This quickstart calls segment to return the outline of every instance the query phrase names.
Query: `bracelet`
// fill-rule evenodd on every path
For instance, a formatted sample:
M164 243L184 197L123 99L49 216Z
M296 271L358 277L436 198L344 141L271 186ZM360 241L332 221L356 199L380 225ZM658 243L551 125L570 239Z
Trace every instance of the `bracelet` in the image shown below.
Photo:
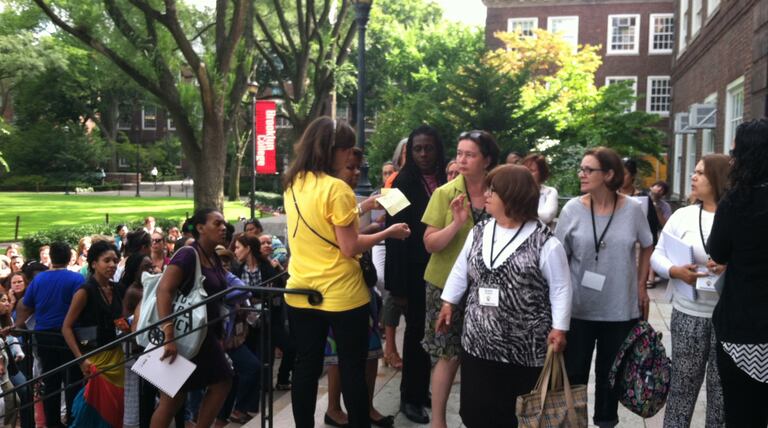
M363 214L363 210L362 203L358 203L357 205L358 213L359 215Z
M173 322L169 321L163 324L162 324L160 328L164 331L168 326L173 326Z

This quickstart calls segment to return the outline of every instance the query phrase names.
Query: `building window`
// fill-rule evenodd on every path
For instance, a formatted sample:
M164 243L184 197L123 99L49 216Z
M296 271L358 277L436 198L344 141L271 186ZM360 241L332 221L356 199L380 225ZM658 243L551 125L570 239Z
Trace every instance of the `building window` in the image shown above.
M558 34L566 41L573 46L574 50L578 49L579 16L562 16L560 17L549 17L547 26L549 31L552 33Z
M675 134L675 139L673 157L673 166L674 170L673 179L673 185L672 194L679 195L681 179L682 169L682 159L683 134Z
M672 53L674 45L674 14L651 14L649 27L649 54L668 54Z
M142 107L142 129L148 130L152 130L156 129L157 125L157 110L156 106L152 105L146 105Z
M646 104L646 111L649 113L655 113L661 116L668 116L669 114L671 98L671 93L670 76L649 76L648 78Z
M694 37L698 34L699 30L701 27L703 19L703 4L702 0L692 0L692 13L691 32L691 36Z
M605 85L608 86L622 82L632 81L632 85L631 86L633 90L633 97L637 97L637 76L608 76L606 78ZM626 112L631 112L636 110L636 101L634 98L624 111Z
M640 15L609 15L608 20L608 33L607 54L639 54Z
M696 134L687 134L686 149L685 181L685 186L682 193L688 197L691 187L691 180L694 170L696 162Z
M714 129L702 129L702 156L716 152L715 151L715 136ZM711 104L717 106L717 93L713 93L703 100L705 104Z
M276 128L281 129L289 129L293 128L293 126L289 119L283 116L277 116L276 119Z
M127 159L123 157L119 157L118 160L118 167L121 168L126 168L130 167L130 164Z
M169 113L167 113L167 125L166 123L167 128L166 129L171 131L176 130L175 123L172 118L171 118Z
M680 7L679 36L680 36L678 46L679 44L678 55L682 53L685 49L687 45L688 28L689 14L688 4L688 0L680 0Z
M129 106L119 106L118 111L118 117L117 126L118 130L130 130L132 123L132 112Z
M719 6L720 2L720 0L708 0L707 3L707 16L708 18L713 15Z
M525 37L534 37L534 30L538 28L538 18L509 18L508 21L508 27L507 31L511 33L518 32Z
M723 152L728 153L734 141L736 129L743 121L744 101L744 77L740 78L729 84L726 89L726 105L725 128L723 144L724 145Z

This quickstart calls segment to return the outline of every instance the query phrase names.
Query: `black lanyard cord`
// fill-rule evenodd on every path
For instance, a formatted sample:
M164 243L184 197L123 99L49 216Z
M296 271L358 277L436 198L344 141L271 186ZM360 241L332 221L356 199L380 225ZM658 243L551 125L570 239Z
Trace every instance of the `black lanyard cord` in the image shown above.
M494 221L490 254L491 261L490 266L492 270L495 263L499 258L506 248L518 237L522 230L525 225L525 222L522 223L514 235L502 248L495 258L493 257L495 239L496 233L497 222Z
M592 224L593 231L593 235L595 250L595 260L597 263L599 256L599 250L603 247L604 243L604 239L607 232L613 220L617 205L618 195L614 195L614 199L613 208L610 217L606 226L598 240L593 203L593 199L591 194L590 196L590 208Z
M709 251L708 246L704 238L702 222L703 204L703 203L700 204L699 219L699 229L702 245L707 256L709 259Z

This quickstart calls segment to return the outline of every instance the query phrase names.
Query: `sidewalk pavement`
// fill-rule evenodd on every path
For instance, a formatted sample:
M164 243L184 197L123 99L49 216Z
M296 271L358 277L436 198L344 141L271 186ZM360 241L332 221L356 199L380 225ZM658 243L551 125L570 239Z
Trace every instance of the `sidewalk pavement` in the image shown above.
M428 425L415 424L399 413L399 389L401 378L401 372L388 367L380 366L374 396L374 405L383 415L396 415L395 427L407 428L428 427ZM656 330L663 333L663 343L669 356L671 352L670 323L672 304L665 302L666 283L661 283L655 288L648 291L652 300L649 321ZM659 428L663 427L664 409L653 417L645 420L619 405L619 428ZM292 417L289 392L276 391L274 403L274 427L285 428L294 426ZM459 414L459 386L461 381L459 373L454 383L448 405L448 423L450 428L463 427ZM323 375L319 384L315 417L316 427L324 427L323 418L328 399L327 390L327 378ZM705 426L706 385L703 385L699 394L691 426ZM593 367L588 387L589 399L589 415L590 427L593 413L595 380ZM397 330L398 334L397 339L400 351L402 348L403 322ZM251 428L260 427L260 419L256 417L244 426ZM229 424L228 427L237 427L241 425Z

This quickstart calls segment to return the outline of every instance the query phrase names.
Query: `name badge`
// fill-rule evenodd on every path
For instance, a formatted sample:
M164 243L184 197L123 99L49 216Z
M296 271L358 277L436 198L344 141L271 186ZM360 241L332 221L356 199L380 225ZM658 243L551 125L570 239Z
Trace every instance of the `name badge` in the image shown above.
M592 289L596 291L602 291L606 277L603 275L593 272L587 270L584 273L581 283L582 286Z
M478 290L479 304L482 306L486 306L499 307L499 290L494 288L479 288Z
M698 290L714 292L717 291L715 287L716 282L720 275L708 275L704 277L697 278L696 285L696 289Z

